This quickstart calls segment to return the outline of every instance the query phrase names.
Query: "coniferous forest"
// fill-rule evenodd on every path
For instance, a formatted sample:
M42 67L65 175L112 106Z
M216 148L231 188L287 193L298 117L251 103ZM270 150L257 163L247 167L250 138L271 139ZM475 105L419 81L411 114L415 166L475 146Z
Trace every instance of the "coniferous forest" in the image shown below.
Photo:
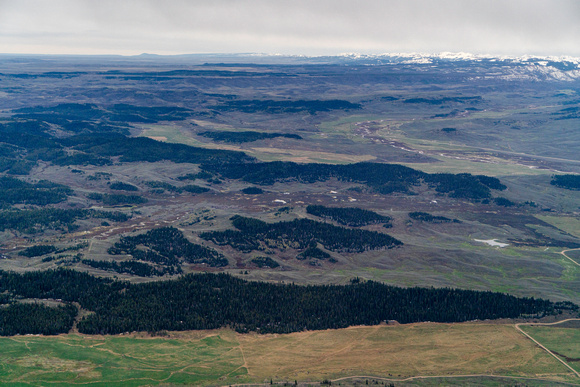
M442 288L400 288L372 281L364 282L357 279L346 285L314 285L306 286L245 281L226 274L189 274L173 280L137 284L95 277L85 273L63 269L21 274L0 271L0 293L8 294L11 300L25 298L55 299L65 303L64 307L52 308L30 304L14 304L0 309L0 334L33 333L50 334L67 332L71 327L77 310L69 303L76 302L85 310L92 311L78 322L78 328L81 333L94 334L113 334L134 331L186 330L231 327L240 332L279 333L347 327L353 325L372 325L391 320L406 323L423 321L444 322L457 322L481 319L515 318L522 315L544 316L565 309L578 309L576 305L569 303L553 303L544 299L520 298L500 293Z
M361 183L381 194L402 193L413 193L413 187L425 183L436 190L436 192L443 193L455 198L463 198L473 200L487 199L491 197L491 189L502 190L506 188L497 178L482 175L441 173L429 174L401 165L364 162L353 164L340 165L320 164L299 164L292 162L277 161L264 163L209 163L202 165L203 169L208 172L220 175L225 178L243 180L253 184L270 185L276 182L297 181L304 183L312 183L335 178L342 181Z
M69 209L47 208L40 208L39 209L13 210L0 212L0 231L11 229L19 231L23 233L32 234L39 232L46 229L61 230L73 230L76 228L75 221L81 219L95 218L104 219L120 222L127 221L129 217L126 213L95 210L91 209Z
M554 175L551 184L559 187L571 190L580 190L580 175L572 175L569 174L565 175Z
M340 224L354 227L365 226L365 225L381 223L389 224L391 219L390 217L381 215L375 212L353 207L327 207L320 205L310 205L306 207L307 213L319 217L331 219L339 223Z
M198 133L198 135L210 138L215 141L230 143L239 143L250 142L267 139L271 139L279 137L290 138L299 140L303 138L296 134L274 133L267 133L251 131L236 132L228 131L207 131Z
M191 263L199 264L203 263L213 267L227 266L228 262L226 258L216 251L210 248L189 242L184 236L182 232L173 227L165 227L151 230L144 234L130 237L123 237L108 250L108 253L114 255L121 255L126 254L131 256L136 259L147 261L169 266L176 266L176 271L179 266L180 262L185 261Z
M0 307L0 336L9 336L19 334L34 334L53 335L68 332L72 327L75 318L77 314L77 308L69 303L63 306L54 307L50 307L40 304L32 303L15 303L4 307Z
M271 246L283 246L288 242L294 243L296 248L304 249L314 242L320 243L328 249L333 251L360 252L370 250L387 249L402 245L402 242L386 234L373 231L345 228L326 223L318 222L308 219L296 219L292 221L269 223L257 219L235 216L231 218L233 224L238 230L213 231L201 233L201 238L215 243L219 245L229 245L236 249L246 252L263 249L263 244Z

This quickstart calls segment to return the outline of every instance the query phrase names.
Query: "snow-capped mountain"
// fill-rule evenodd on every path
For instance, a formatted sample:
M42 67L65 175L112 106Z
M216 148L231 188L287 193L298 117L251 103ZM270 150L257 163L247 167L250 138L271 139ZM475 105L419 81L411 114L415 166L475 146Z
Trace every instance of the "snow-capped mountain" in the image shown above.
M488 69L492 71L483 71L475 78L492 78L508 80L524 80L541 81L545 80L566 81L580 80L580 58L567 56L499 56L474 54L461 52L457 53L444 52L436 54L412 53L388 53L376 55L368 55L349 53L336 56L346 62L363 62L369 65L403 64L410 65L428 65L432 68L453 66L458 69L464 67L483 70Z

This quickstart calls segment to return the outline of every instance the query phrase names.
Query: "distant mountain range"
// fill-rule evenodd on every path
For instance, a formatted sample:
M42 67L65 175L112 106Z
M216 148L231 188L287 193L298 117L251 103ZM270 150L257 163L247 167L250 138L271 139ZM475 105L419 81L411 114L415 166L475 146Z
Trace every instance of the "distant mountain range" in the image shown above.
M480 68L488 67L498 71L494 74L489 76L511 80L533 80L537 81L546 80L571 81L580 79L580 58L567 56L505 56L477 55L463 52L457 53L444 52L437 54L405 53L391 53L376 55L344 54L335 58L345 61L367 62L369 64L408 64L429 65L433 67L454 65L463 67Z
M392 65L426 66L431 70L456 71L473 75L474 79L495 79L519 81L560 81L567 82L580 80L580 58L568 56L499 56L464 53L443 52L437 54L407 53L364 54L348 53L332 56L315 56L245 53L221 53L170 55L160 55L145 53L133 56L105 55L79 55L46 55L0 54L0 65L17 62L46 66L56 65L54 61L85 63L91 62L123 64L134 63L173 63L184 65L232 66L238 64L281 65L333 64L356 65Z
M157 58L162 60L172 58L205 59L207 63L219 61L225 63L246 63L250 62L280 64L326 64L389 65L427 65L431 68L441 67L443 69L451 67L463 67L474 70L494 69L474 76L509 80L540 81L574 81L580 79L580 58L568 56L500 56L473 54L461 52L457 53L444 52L436 54L407 53L363 54L349 53L333 56L313 56L262 54L201 54L170 56L161 56L146 54L134 57L149 60Z

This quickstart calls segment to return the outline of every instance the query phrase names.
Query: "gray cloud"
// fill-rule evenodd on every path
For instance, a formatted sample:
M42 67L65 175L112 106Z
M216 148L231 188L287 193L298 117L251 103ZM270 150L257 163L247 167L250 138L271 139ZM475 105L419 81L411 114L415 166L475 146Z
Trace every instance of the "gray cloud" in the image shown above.
M57 53L103 53L136 54L144 52L168 54L214 52L257 52L317 55L357 52L363 53L464 51L476 53L562 55L580 56L580 2L576 0L475 0L361 0L357 1L331 0L277 0L157 1L153 0L99 1L75 0L0 0L0 52Z

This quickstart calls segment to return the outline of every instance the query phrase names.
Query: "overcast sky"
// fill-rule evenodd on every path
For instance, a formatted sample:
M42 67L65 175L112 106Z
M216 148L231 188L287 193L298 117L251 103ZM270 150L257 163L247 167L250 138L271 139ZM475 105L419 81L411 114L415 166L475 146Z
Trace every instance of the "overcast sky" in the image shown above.
M325 55L352 52L367 54L394 52L440 53L444 51L483 54L532 55L567 55L580 57L580 0L290 0L164 0L0 0L0 53L79 54L114 54L133 55L143 53L169 54L206 53L251 53Z

